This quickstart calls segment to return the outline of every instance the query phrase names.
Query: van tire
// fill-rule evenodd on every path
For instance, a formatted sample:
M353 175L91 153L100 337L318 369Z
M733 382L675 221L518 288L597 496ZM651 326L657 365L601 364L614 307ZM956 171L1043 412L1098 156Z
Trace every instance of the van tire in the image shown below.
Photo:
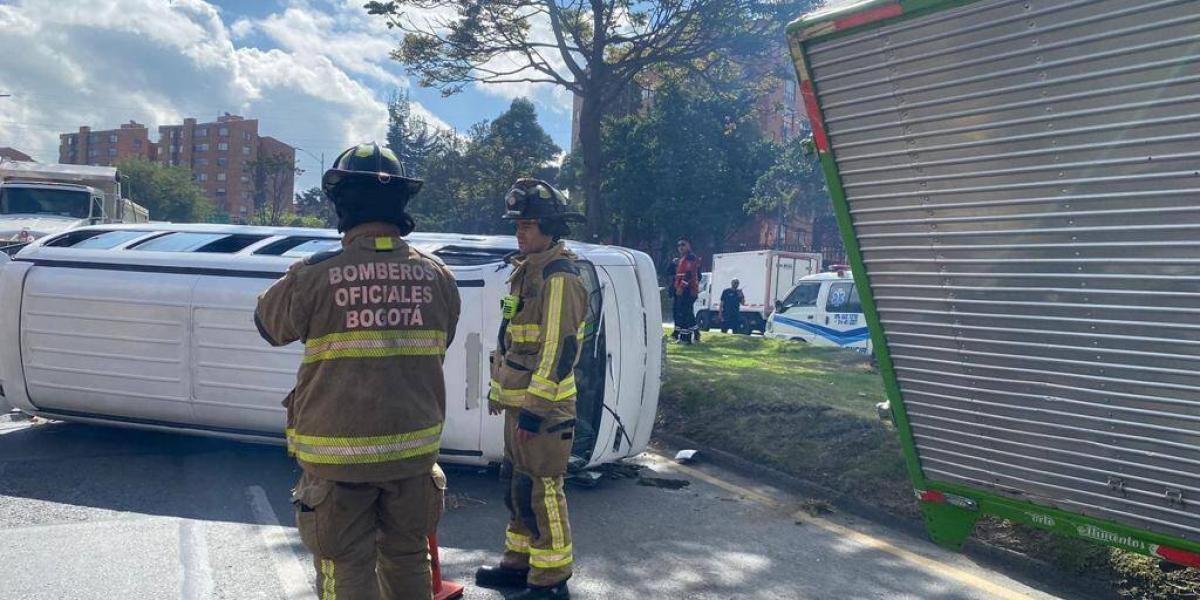
M712 329L712 314L710 311L704 310L697 313L696 325L699 330L708 331Z

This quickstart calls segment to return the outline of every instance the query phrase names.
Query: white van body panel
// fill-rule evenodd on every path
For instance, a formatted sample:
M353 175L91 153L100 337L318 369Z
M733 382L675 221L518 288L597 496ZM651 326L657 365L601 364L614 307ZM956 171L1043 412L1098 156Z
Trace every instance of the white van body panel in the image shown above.
M256 298L297 259L256 253L288 239L309 238L336 244L337 234L326 230L225 226L150 224L89 227L35 241L9 262L0 262L0 383L6 392L2 400L28 413L54 418L228 437L259 442L283 443L284 412L281 402L294 385L303 349L299 343L276 349L262 341L252 321ZM569 247L594 268L600 284L603 344L585 342L585 352L601 353L605 374L603 408L596 407L598 433L588 464L607 462L641 453L648 443L656 412L661 362L661 316L654 266L647 255L628 249L570 243ZM409 243L433 252L480 252L485 258L450 266L458 281L463 306L456 336L446 355L447 420L442 442L442 460L474 464L498 463L503 457L502 417L486 414L490 355L497 348L501 301L512 269L499 258L516 250L515 238L414 233ZM264 237L234 253L137 251L129 247L157 237L183 231ZM87 235L92 231L128 231L129 239L109 249L84 249L52 246L68 236Z

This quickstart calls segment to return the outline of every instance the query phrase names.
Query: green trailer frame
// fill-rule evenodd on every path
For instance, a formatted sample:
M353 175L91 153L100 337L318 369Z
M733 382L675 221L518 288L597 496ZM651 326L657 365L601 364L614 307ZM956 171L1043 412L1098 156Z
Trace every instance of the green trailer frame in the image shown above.
M813 131L813 144L817 150L869 329L909 475L913 483L930 538L941 546L959 551L981 516L992 515L1057 533L1066 537L1078 538L1191 567L1200 567L1200 544L1184 539L1143 530L1123 524L1002 496L968 486L929 480L924 473L905 405L856 233L834 150L830 145L817 97L816 83L808 65L807 48L811 40L825 41L887 26L947 9L973 4L982 0L866 0L835 9L816 12L792 22L787 29L789 48Z

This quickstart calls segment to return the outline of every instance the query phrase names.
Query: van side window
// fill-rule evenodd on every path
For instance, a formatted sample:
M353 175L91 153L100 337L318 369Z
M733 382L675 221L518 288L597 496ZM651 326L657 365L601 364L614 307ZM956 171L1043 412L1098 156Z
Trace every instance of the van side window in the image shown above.
M784 305L789 307L798 306L815 306L817 301L821 285L820 283L815 282L811 283L803 283L799 284L791 291L783 302Z
M62 235L46 243L45 246L52 247L67 247L79 249L111 249L131 240L147 235L151 231L135 230L118 230L114 231L96 230L75 230Z
M267 237L263 235L255 235L189 232L175 232L159 237L131 246L131 250L167 252L231 253L237 252Z
M833 313L861 313L862 311L857 291L855 285L851 282L835 283L831 285L828 295L826 312Z

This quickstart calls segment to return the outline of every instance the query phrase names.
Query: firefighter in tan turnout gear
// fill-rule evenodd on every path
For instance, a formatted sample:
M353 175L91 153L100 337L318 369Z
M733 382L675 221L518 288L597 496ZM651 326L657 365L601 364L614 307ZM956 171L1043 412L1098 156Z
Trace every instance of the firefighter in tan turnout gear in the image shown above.
M492 413L505 412L505 462L501 472L512 479L505 499L511 516L506 535L506 550L499 567L483 566L476 572L476 584L485 587L528 587L514 599L569 598L566 580L572 575L573 551L563 484L574 436L576 388L573 372L581 353L582 326L587 311L587 296L572 254L559 239L569 233L568 221L582 221L582 215L568 211L564 196L546 182L533 179L520 179L506 196L504 219L516 221L520 255L512 261L515 267L510 279L510 294L505 297L498 351L493 355L490 406Z
M445 477L436 463L445 413L444 354L453 337L460 312L460 298L452 273L436 258L412 247L403 239L415 226L404 208L421 187L421 181L408 178L394 153L373 143L349 148L323 176L323 189L336 208L339 231L345 233L339 250L319 253L297 263L259 299L255 320L263 337L274 346L303 340L305 349L295 391L287 398L288 444L304 471L292 495L302 541L315 557L318 593L321 600L431 599L431 570L427 536L435 531L443 506Z

